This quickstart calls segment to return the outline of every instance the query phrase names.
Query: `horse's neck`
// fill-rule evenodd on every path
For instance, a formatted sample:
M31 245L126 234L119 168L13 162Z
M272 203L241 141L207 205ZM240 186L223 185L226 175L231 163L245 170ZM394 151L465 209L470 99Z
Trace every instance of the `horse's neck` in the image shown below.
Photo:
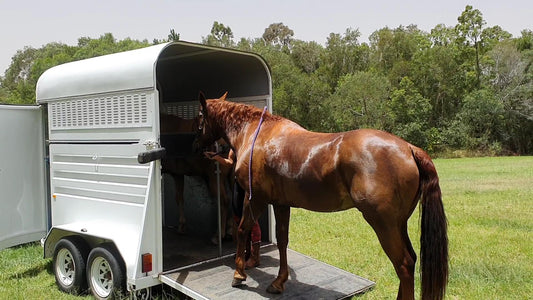
M249 135L253 133L261 116L261 111L253 107L243 105L230 102L226 102L222 103L215 103L213 109L214 119L217 120L219 129L223 132L223 135L232 148L236 151L241 148L242 144L247 140Z

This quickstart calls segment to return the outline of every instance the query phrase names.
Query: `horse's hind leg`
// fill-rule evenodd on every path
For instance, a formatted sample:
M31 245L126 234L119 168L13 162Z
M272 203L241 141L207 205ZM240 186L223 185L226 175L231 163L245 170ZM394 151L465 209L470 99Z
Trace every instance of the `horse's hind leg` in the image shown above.
M187 231L185 230L186 224L186 219L184 209L184 175L173 175L175 183L176 203L178 208L179 218L178 233L183 234Z
M275 205L274 210L276 222L276 233L277 243L280 259L280 266L277 278L275 279L267 289L267 292L277 294L284 292L284 284L288 279L289 273L287 259L287 254L288 236L290 216L290 206L283 206Z
M398 292L397 299L407 300L414 299L414 274L416 258L416 254L410 241L407 230L407 219L403 222L396 222L397 218L388 216L374 217L371 218L364 214L365 218L371 225L375 231L382 247L392 263L395 269L396 273L400 280L400 284Z
M234 222L228 218L228 208L230 196L228 190L226 186L226 181L221 175L220 181L217 187L217 179L214 174L210 174L207 179L208 179L208 185L209 191L211 196L217 198L218 188L220 189L220 204L221 214L220 218L221 226L220 225L221 238L224 239L227 233L227 225L228 221ZM217 228L211 239L211 242L216 245L218 245L218 236L219 234L217 225Z

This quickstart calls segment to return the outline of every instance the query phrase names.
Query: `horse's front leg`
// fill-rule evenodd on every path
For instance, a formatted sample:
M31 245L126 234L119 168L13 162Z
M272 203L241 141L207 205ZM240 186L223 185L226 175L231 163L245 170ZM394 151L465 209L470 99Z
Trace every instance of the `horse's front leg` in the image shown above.
M250 233L251 229L253 225L253 220L251 207L250 202L248 199L248 193L245 193L245 199L243 199L244 203L243 208L243 213L239 224L237 230L237 245L235 261L236 267L232 284L233 288L241 285L243 281L245 281L247 277L245 273L245 260L246 262L245 254L247 238Z
M283 293L284 289L284 285L287 280L289 276L289 272L287 260L287 254L288 236L290 216L290 206L281 206L275 205L274 210L276 222L276 232L277 244L279 252L280 260L280 266L277 278L275 279L267 289L267 292L275 294Z

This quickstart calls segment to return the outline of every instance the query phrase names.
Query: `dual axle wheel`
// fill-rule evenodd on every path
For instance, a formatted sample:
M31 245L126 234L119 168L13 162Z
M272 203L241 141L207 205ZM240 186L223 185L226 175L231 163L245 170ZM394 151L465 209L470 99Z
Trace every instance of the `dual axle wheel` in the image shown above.
M102 245L95 248L89 252L88 247L82 239L69 237L61 240L57 243L54 253L53 262L53 268L57 285L62 291L73 294L78 294L84 292L89 288L96 299L113 299L125 292L125 269L123 264L119 259L120 257L115 249L109 245Z

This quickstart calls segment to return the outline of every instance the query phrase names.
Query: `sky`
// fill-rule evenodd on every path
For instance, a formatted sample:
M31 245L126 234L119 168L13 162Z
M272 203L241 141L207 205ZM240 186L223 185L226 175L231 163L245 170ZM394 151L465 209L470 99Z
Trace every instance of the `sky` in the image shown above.
M455 27L458 17L468 4L481 11L487 27L498 25L517 38L523 29L533 30L533 1L521 0L455 0L439 1L405 0L373 0L369 1L347 0L270 0L266 1L238 0L95 0L88 1L70 0L30 0L24 1L0 0L0 76L4 74L16 52L27 46L38 48L50 42L60 42L75 46L79 37L97 38L106 33L111 33L118 39L130 38L149 41L166 38L171 28L180 34L180 39L191 42L199 42L209 34L214 20L231 28L236 41L242 38L259 38L270 24L281 22L294 31L294 38L307 41L315 41L324 45L330 33L344 33L347 28L358 29L361 33L361 42L367 42L371 33L384 27L395 28L401 25L417 24L420 29L428 32L438 24Z

